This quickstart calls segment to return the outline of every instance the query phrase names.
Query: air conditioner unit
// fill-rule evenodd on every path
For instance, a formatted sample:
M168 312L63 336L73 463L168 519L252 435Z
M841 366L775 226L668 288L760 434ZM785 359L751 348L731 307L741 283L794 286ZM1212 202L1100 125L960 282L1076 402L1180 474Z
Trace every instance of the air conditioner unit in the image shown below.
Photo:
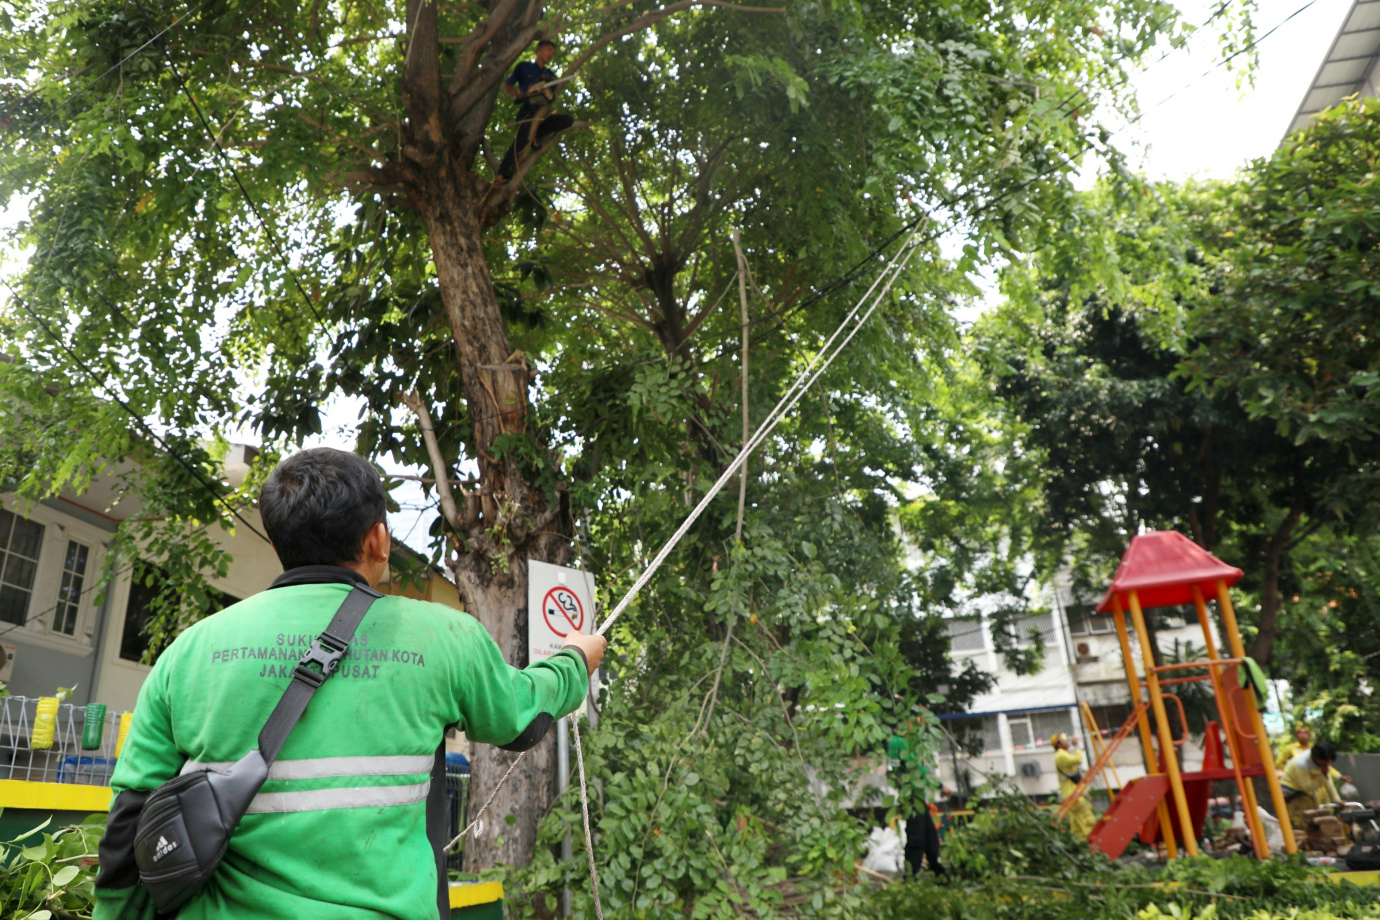
M1043 772L1039 761L1024 761L1017 766L1021 777L1031 779L1039 778Z

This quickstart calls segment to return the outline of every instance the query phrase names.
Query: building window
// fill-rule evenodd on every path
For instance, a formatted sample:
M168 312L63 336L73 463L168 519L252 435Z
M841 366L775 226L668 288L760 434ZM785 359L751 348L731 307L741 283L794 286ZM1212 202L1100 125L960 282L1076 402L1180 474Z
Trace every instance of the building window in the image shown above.
M60 634L71 636L75 634L84 588L89 552L88 546L69 540L64 558L63 569L53 620L53 631Z
M1026 715L1008 715L1008 725L1011 735L1014 750L1018 751L1027 750L1033 746L1033 737L1030 717Z
M1069 627L1070 636L1080 636L1109 634L1115 631L1114 618L1110 615L1095 614L1095 604L1082 604L1067 606L1066 611Z
M1050 648L1055 644L1056 636L1053 613L1041 613L1019 617L1014 626L1015 638L1017 647L1022 648L1033 647L1033 634L1039 634L1046 649Z
M44 532L42 525L0 508L0 621L21 625L27 618Z
M951 650L956 652L975 651L982 651L985 647L984 624L981 618L976 617L946 619L946 626L951 645Z
M1007 718L1014 750L1018 751L1040 749L1049 745L1049 740L1055 733L1065 733L1072 736L1074 729L1072 719L1067 709L1041 712L1009 714Z
M1037 747L1045 747L1049 745L1049 739L1056 733L1068 734L1071 738L1075 733L1075 727L1070 711L1063 709L1050 711L1032 713L1030 717L1032 726L1033 744Z
M142 661L146 652L150 649L150 639L147 630L153 616L152 608L153 602L160 594L167 579L166 573L157 566L140 561L134 565L119 654L122 659L137 662ZM212 613L238 602L240 598L211 590ZM165 646L155 649L150 661L154 660Z
M989 754L998 754L1004 751L1000 733L999 720L997 716L982 717L981 728L981 734L984 753Z

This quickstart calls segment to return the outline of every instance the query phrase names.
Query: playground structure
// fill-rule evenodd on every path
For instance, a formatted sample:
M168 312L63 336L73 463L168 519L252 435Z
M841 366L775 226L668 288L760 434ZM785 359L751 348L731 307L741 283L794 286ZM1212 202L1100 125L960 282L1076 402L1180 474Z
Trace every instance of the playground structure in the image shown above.
M1061 821L1109 765L1115 751L1134 732L1138 732L1145 758L1146 775L1123 784L1107 782L1111 803L1089 836L1089 843L1115 860L1136 835L1147 845L1162 841L1169 858L1178 857L1180 840L1187 855L1197 856L1213 781L1235 780L1257 858L1270 857L1252 778L1264 775L1277 816L1287 814L1269 740L1258 706L1259 671L1246 655L1228 588L1243 576L1242 570L1225 564L1178 532L1162 531L1134 536L1096 613L1113 615L1134 710L1107 744L1094 741L1097 757L1054 818ZM1156 665L1144 610L1193 603L1203 634L1207 660ZM1185 742L1188 730L1181 699L1166 687L1197 682L1210 683L1218 718L1207 723L1203 762L1198 770L1185 771L1177 749ZM1216 599L1222 633L1232 657L1220 658L1206 598ZM1137 674L1126 616L1128 610L1140 648L1145 675ZM1288 818L1280 822L1286 853L1295 853L1298 847ZM1175 701L1182 737L1172 737L1166 700Z

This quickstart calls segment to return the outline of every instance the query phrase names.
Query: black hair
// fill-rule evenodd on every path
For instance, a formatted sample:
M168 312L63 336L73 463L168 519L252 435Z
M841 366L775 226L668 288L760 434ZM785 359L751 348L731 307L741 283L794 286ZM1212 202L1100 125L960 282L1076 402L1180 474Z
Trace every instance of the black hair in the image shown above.
M358 559L368 532L386 517L386 498L379 473L369 462L355 454L325 447L302 451L279 463L260 490L259 505L264 526L285 571L307 565L336 565Z
M548 46L559 49L558 45L555 41L548 39L543 39L537 43L537 50L544 46Z
M1335 761L1337 753L1335 746L1331 743L1326 741L1320 741L1313 746L1311 750L1311 756L1315 762L1325 761L1330 763Z

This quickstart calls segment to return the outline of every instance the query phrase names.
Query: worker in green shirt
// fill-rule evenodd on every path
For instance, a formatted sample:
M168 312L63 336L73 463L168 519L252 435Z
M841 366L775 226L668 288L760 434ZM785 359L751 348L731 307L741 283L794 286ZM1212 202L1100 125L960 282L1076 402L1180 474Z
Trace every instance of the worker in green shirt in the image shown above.
M571 633L559 653L521 670L511 667L477 619L445 606L387 595L375 601L360 624L339 671L318 690L238 826L215 873L178 914L179 920L222 918L369 920L449 917L445 869L444 732L455 725L472 741L523 751L538 743L554 720L579 708L606 646L604 638ZM94 920L152 920L155 910L132 857L135 820L145 799L158 785L194 770L221 771L257 746L259 733L284 692L294 668L356 585L375 586L389 570L390 540L385 521L385 495L377 470L357 455L321 447L296 454L277 466L259 493L260 516L285 571L269 589L193 625L161 654L141 690L130 730L111 782L115 794L101 851Z
M940 838L935 822L939 810L910 781L912 774L917 778L925 776L927 769L911 751L908 742L898 732L888 739L888 771L892 784L897 790L902 813L905 818L905 833L904 858L913 875L919 876L926 861L934 875L945 875L945 869L940 861Z

